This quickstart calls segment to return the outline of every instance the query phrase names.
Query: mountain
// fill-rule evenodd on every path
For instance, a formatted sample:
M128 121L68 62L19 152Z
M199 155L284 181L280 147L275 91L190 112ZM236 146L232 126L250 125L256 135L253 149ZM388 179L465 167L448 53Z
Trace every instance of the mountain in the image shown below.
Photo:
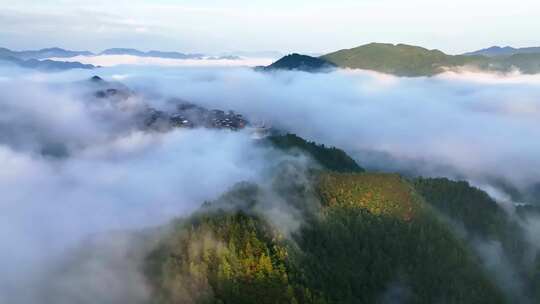
M112 49L107 49L99 53L99 55L128 55L139 56L143 56L146 54L145 53L136 49L126 48L110 48Z
M534 292L540 288L540 255L531 249L522 227L484 192L464 182L427 178L406 179L397 174L368 172L343 150L308 141L294 134L274 134L257 141L263 148L288 155L277 163L264 164L270 169L260 184L244 182L238 184L215 200L203 202L196 212L157 229L159 233L149 235L150 239L126 256L118 256L119 264L134 256L151 290L151 303L354 303L537 303ZM165 124L167 129L200 127L239 130L249 122L233 111L210 110L194 104L171 99L169 113L141 104L135 117L144 122L143 131L165 131L155 126ZM133 92L123 85L95 76L81 84L87 88L91 103L107 102L120 108ZM495 258L487 259L478 244L496 247ZM507 261L512 273L507 278L497 267ZM73 263L74 271L81 271L80 263ZM534 211L520 210L515 214L528 214ZM520 282L511 285L506 279Z
M279 70L294 70L310 72L328 71L336 66L332 63L324 59L294 53L283 57L270 65L266 67L260 69L266 71Z
M520 53L507 56L493 57L490 63L490 68L495 70L502 71L511 71L517 69L521 72L527 74L533 74L540 73L540 53Z
M431 193L440 193L441 198L448 196L452 199L446 203L464 211L452 214L456 218L462 217L475 218L467 213L477 199L483 200L475 211L482 213L488 203L491 215L484 221L503 226L497 205L486 199L487 195L462 183L456 183L457 189L450 181L424 180L412 183L395 174L366 173L361 171L355 173L343 173L321 170L302 172L289 164L282 164L268 180L269 188L242 182L214 201L207 202L192 216L174 221L145 259L143 270L152 287L153 303L395 303L506 303L504 294L494 283L465 240L459 239L420 193L426 194L435 205L441 206ZM308 142L292 133L268 139L279 149L290 152L297 148L326 163L333 158L336 149ZM269 216L264 212L274 208L295 216L300 225L289 233L278 215ZM298 179L299 175L307 174L307 179ZM356 163L349 172L359 169ZM469 221L476 227L484 225ZM470 191L473 196L463 196ZM422 192L416 190L417 183Z
M355 48L342 50L324 55L321 58L330 62L342 68L361 69L371 70L401 76L429 76L434 75L443 71L445 67L457 67L467 65L476 65L485 63L487 59L481 56L456 56L448 55L438 50L429 50L425 48L403 44L396 44L372 43Z
M60 58L68 58L78 56L93 56L97 55L88 51L79 51L67 50L56 47L51 48L47 48L36 50L15 51L5 48L0 48L0 56L5 57L12 57L24 60L33 59ZM99 53L99 55L130 55L142 57L153 57L173 59L201 59L205 56L201 54L187 54L176 52L168 52L152 50L147 52L144 52L136 49L126 48L110 48L112 49L107 49Z
M0 56L5 58L6 57L12 57L17 58L17 52L10 50L6 48L0 48Z
M49 59L44 60L30 59L26 60L17 58L12 56L4 56L0 55L0 62L11 64L21 67L26 68L35 69L45 71L59 71L73 69L93 69L97 67L90 64L84 64L77 62L68 62L48 60Z
M509 48L490 48L488 54L474 53L469 53L465 55L449 55L437 50L430 50L422 47L403 44L371 43L354 48L341 50L318 57L295 54L285 56L267 67L257 69L261 71L276 70L300 70L312 72L327 71L332 67L370 70L405 77L432 76L444 72L450 69L457 69L467 67L478 70L502 72L511 72L516 69L525 74L531 74L540 73L540 53L536 53L538 48L513 49ZM489 55L497 52L507 54L503 56L495 56Z
M509 56L517 54L525 54L540 53L540 47L536 47L514 48L509 46L503 47L494 46L487 48L462 54L468 56L475 55L479 55L491 57L502 56Z
M77 62L68 62L51 60L46 58L58 57L59 58L66 58L81 55L89 56L94 55L90 52L86 51L72 51L59 48L48 48L39 50L23 51L15 51L5 48L0 48L0 62L10 64L25 68L36 69L44 71L57 71L73 69L92 69L97 67L90 64L84 64Z
M205 56L201 54L187 54L176 52L167 52L151 50L152 51L144 52L136 49L126 48L113 48L102 51L99 55L129 55L143 57L153 57L173 59L201 59Z
M505 303L502 293L492 282L465 245L442 223L409 183L396 175L389 174L320 172L311 175L309 185L299 181L289 169L279 171L270 181L271 190L251 184L239 184L217 200L204 204L200 211L188 218L176 220L145 260L144 271L152 287L154 303L391 303L396 299L405 303ZM303 222L289 237L284 234L282 225L276 225L276 218L264 215L277 196L284 200L280 210L296 209Z
M18 57L22 59L38 59L55 58L53 57L60 58L66 58L78 56L90 56L95 55L91 52L87 51L77 51L67 50L60 48L54 47L56 48L47 48L36 51L25 51L19 52Z
M178 219L162 230L166 232L146 257L143 269L151 285L154 303L448 303L536 303L540 296L540 255L529 243L525 229L485 192L462 181L454 181L444 178L417 178L409 181L398 175L366 172L341 150L310 142L294 134L268 136L267 142L286 153L302 152L325 166L304 171L290 164L280 164L268 181L269 188L247 183L240 183L214 201L204 203L199 211L187 218ZM528 206L517 208L518 216L537 215L538 210ZM287 227L282 217L295 216L298 226ZM267 210L283 210L283 214L266 214Z
M59 58L66 58L78 56L90 56L95 55L88 51L77 51L67 50L60 48L54 47L52 48L48 48L37 50L14 51L4 48L0 48L0 56L9 56L24 60L33 59Z

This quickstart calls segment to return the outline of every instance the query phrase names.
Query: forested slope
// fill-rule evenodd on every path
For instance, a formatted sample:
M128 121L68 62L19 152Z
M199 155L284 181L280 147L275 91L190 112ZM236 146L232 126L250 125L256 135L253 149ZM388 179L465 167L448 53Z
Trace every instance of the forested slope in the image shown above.
M397 175L319 172L310 177L312 189L279 176L280 183L291 186L286 189L276 185L270 190L247 184L240 185L216 201L208 203L201 210L190 218L176 221L170 232L147 258L146 272L155 290L155 303L386 303L394 297L399 297L406 303L504 303L502 294L488 278L473 255L434 214L432 210L415 191L412 185ZM288 235L256 206L267 204L265 190L282 197L304 198L291 203L303 217L301 226Z
M491 268L492 276L500 281L502 276L508 276L511 283L504 283L508 295L515 301L521 303L538 303L540 299L540 256L536 248L529 242L523 225L526 218L534 213L534 207L521 207L516 209L516 216L512 217L486 193L464 181L454 181L444 178L419 178L414 181L415 188L426 200L430 204L452 223L450 224L471 248L476 248L481 255L483 246L493 246L496 250L490 253L498 257L500 265L487 266Z
M335 147L327 147L324 145L320 145L314 142L310 142L294 134L286 134L282 135L275 135L269 136L266 140L271 143L271 145L288 153L296 155L303 153L309 156L324 168L332 171L343 172L361 172L365 171L359 164L342 150Z

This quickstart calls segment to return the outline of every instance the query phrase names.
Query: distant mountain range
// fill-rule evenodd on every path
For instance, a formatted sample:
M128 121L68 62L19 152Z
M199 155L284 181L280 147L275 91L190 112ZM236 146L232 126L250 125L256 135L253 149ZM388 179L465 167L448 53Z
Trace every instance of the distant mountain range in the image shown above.
M317 57L295 54L286 56L269 66L262 68L264 70L302 70L312 72L320 70L315 66L327 67L332 66L343 68L371 70L394 75L411 77L424 76L432 76L450 69L457 69L466 67L479 70L488 71L508 72L517 69L523 73L530 74L540 73L540 50L536 53L532 51L536 48L515 49L519 53L503 56L489 56L480 54L458 55L450 55L438 50L430 50L422 47L402 44L371 43L354 48L341 50ZM307 62L314 63L309 69L305 69Z
M178 52L166 52L153 50L146 52L135 49L129 48L112 48L103 51L97 55L129 55L141 57L152 57L174 59L202 59L206 56L202 54L186 54Z
M77 51L67 50L60 48L55 47L53 48L48 48L37 50L15 51L5 48L0 48L0 57L13 57L24 60L33 59L44 59L56 57L57 58L66 58L73 57L81 55L85 56L89 56L94 55L88 51Z
M0 62L4 62L10 64L25 68L36 69L46 71L57 71L73 69L93 69L97 67L90 64L83 64L79 62L71 62L55 61L47 59L44 60L32 59L25 60L10 56L4 56L6 57L0 55Z
M136 49L128 48L113 48L107 49L97 54L89 51L79 51L67 50L55 47L53 48L48 48L37 50L14 51L6 48L0 48L0 56L4 57L9 56L25 60L30 59L64 58L79 56L113 55L130 55L142 57L154 57L178 59L201 59L206 55L200 54L186 54L178 52L167 52L151 50L152 51L144 52Z
M471 68L479 70L490 71L508 72L517 69L523 73L530 74L540 73L540 47L517 48L507 47L492 47L459 55L450 55L436 49L432 50L417 46L403 44L371 43L354 48L341 50L320 56L314 56L295 54L288 55L283 57L267 67L259 67L258 70L270 71L275 70L299 70L311 72L326 71L332 68L343 68L371 70L401 76L413 77L420 76L432 76L450 69ZM57 60L51 60L48 58L72 58L78 56L118 55L128 55L142 57L152 57L172 59L215 60L238 60L244 57L263 55L278 56L277 52L261 52L257 53L249 52L224 53L219 56L209 56L197 53L192 54L171 51L171 52L153 50L149 51L142 51L131 48L111 48L98 53L93 53L89 51L74 51L56 47L37 50L15 51L0 47L0 61L8 62L22 67L46 70L62 70L76 68L90 69L96 66L75 62L65 62Z
M213 60L241 60L241 57L233 55L213 56L207 56L203 54L188 54L177 52L166 52L153 50L146 52L130 48L113 48L107 49L99 53L95 53L88 51L75 51L55 47L36 50L32 50L16 51L5 48L0 48L0 62L6 63L26 68L37 69L47 71L54 71L72 69L92 69L97 67L90 64L84 64L74 61L67 62L56 60L59 58L72 58L78 56L118 55L128 55L142 57L151 57L171 59L189 59L200 60L204 59ZM55 60L48 59L53 57Z
M484 60L480 57L458 56L448 55L438 50L431 50L421 47L403 44L397 44L371 43L363 46L350 49L342 50L321 56L321 58L341 67L372 70L402 76L416 76L433 75L441 71L442 67L449 67L462 66Z
M25 60L32 59L65 58L80 56L116 55L128 55L142 57L150 57L174 59L225 59L232 60L241 59L244 54L248 57L267 55L272 55L272 58L276 57L278 58L282 56L281 54L275 52L273 53L268 52L256 53L241 52L235 53L227 53L217 56L211 56L200 53L184 53L172 51L159 51L157 50L143 51L131 48L110 48L98 53L94 53L89 51L75 51L55 47L36 50L15 51L5 48L0 48L0 57L12 57Z
M462 54L468 56L475 55L479 55L491 57L502 56L509 56L519 54L533 54L540 53L540 47L512 48L514 47L507 46L505 47L494 46L487 48Z
M37 50L15 51L5 48L0 48L0 62L9 64L25 68L36 69L44 71L57 71L73 69L92 69L97 67L90 64L83 64L79 62L66 62L47 59L48 58L68 58L81 55L89 56L93 53L86 51L74 51L57 48L48 48Z

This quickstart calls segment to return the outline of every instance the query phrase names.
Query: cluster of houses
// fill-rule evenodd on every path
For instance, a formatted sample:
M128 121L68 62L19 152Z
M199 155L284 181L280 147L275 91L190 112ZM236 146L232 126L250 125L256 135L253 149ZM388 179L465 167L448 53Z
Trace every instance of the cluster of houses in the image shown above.
M226 112L218 109L210 110L194 104L186 102L179 104L174 112L170 113L153 109L149 109L146 116L145 123L147 127L160 129L170 127L174 127L195 128L199 127L219 129L226 129L237 130L245 128L248 124L248 121L240 114L238 114L233 111L228 111Z
M217 109L210 110L201 106L178 99L173 99L172 102L177 105L175 109L171 111L164 111L158 110L147 105L143 107L143 110L137 113L137 119L138 123L143 123L142 127L157 130L165 131L174 128L204 128L237 130L245 128L249 123L243 116L232 111L225 111ZM93 76L90 81L96 89L92 95L98 100L102 100L121 101L126 100L133 94L129 88L120 83L106 81L98 76Z

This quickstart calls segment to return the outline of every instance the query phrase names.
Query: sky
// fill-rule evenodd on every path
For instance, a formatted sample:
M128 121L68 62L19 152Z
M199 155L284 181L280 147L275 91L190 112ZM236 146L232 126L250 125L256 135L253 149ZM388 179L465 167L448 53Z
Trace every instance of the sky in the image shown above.
M100 0L0 0L0 36L1 46L19 50L56 46L65 48L98 51L112 47L132 47L144 50L152 49L212 53L235 51L277 51L284 52L323 53L373 42L405 43L440 49L451 54L460 53L493 45L540 46L540 38L532 33L540 27L540 1L534 0L509 1L505 0L463 0L443 1L421 0L344 0L338 1L304 0L291 1L223 0L129 0L108 1Z

